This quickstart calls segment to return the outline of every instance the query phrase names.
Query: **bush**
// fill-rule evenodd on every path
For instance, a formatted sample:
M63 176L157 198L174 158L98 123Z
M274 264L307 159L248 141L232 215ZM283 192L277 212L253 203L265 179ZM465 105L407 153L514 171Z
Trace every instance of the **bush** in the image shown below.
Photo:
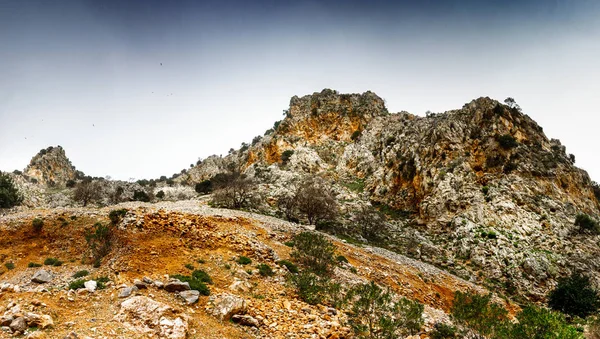
M296 216L297 206L297 201L295 196L288 194L281 194L277 199L277 205L280 212L285 216L286 220L290 221L297 220Z
M274 273L270 266L264 263L262 264L257 265L257 267L261 276L273 276L274 274Z
M568 278L559 279L558 285L554 290L550 292L548 304L552 309L574 316L578 316L584 318L596 312L600 309L600 294L592 287L589 277L575 273Z
M205 180L201 182L196 184L195 187L195 191L200 194L209 194L213 189L213 185L211 181L209 180Z
M188 269L193 271L195 268L193 264L188 263L188 264L183 265Z
M39 218L34 218L32 222L32 226L35 232L41 232L42 229L44 224L43 220Z
M247 265L252 263L252 260L249 258L245 256L241 256L237 259L237 263L243 265Z
M73 281L69 284L69 289L72 290L76 290L85 288L85 284L86 280L82 279L78 279Z
M235 209L253 207L259 203L256 199L254 192L256 187L255 186L254 181L241 174L238 172L232 172L230 173L223 173L216 176L212 180L214 187L214 191L212 199L212 203L217 206Z
M23 199L18 190L14 184L12 178L7 174L0 172L0 208L11 208L20 204Z
M105 225L99 222L93 225L92 230L85 230L84 235L90 251L94 260L94 266L99 267L102 258L110 252L114 238L114 228L113 224Z
M41 267L42 265L42 264L31 262L29 264L28 262L28 267L31 268Z
M90 274L89 273L87 270L80 270L72 275L72 278L76 278L75 279L84 277Z
M504 135L499 136L498 135L496 139L502 148L506 149L510 149L514 148L518 146L518 142L517 141L512 135L508 134L504 134Z
M314 305L322 303L326 296L325 294L329 281L328 277L321 277L309 271L304 271L291 277L292 283L295 285L299 298L309 304Z
M357 130L353 132L351 136L351 140L353 140L353 141L359 138L361 134L361 131L359 130Z
M456 327L449 325L441 323L436 323L434 326L434 330L429 334L430 338L431 339L451 339L458 338L457 331Z
M290 273L294 273L294 274L299 272L298 267L290 261L288 260L281 260L277 262L278 264L278 265L286 267Z
M156 197L159 199L163 199L165 196L165 194L163 190L159 190L161 191L157 192Z
M569 325L562 314L546 309L533 306L526 306L517 316L518 323L512 325L509 331L509 338L538 338L542 339L549 338L572 339L582 338L582 336L574 327Z
M349 262L346 257L342 255L339 255L336 257L336 261L339 263L347 263Z
M192 273L192 276L186 276L178 274L170 276L183 282L188 282L189 286L190 286L191 290L195 290L199 291L201 295L205 295L206 296L210 295L210 289L206 286L205 282L200 279L200 275L196 271ZM208 274L204 273L209 279Z
M580 232L590 232L595 234L599 234L600 232L600 227L597 222L588 215L586 214L578 214L575 221L575 225L580 227Z
M84 207L91 202L98 201L101 197L102 193L102 189L99 183L86 179L75 186L74 194L73 199L82 203Z
M387 229L385 218L383 214L371 206L362 206L357 212L354 217L354 225L358 230L363 238L369 241L377 242L382 240L384 234Z
M66 185L67 188L72 188L76 186L76 181L72 179L68 179L70 180L67 180Z
M100 277L93 279L96 281L97 285L97 289L100 290L106 289L106 283L110 281L111 280L107 277Z
M294 238L294 250L291 254L292 258L307 270L320 276L332 274L335 264L334 254L336 247L324 236L322 234L310 232L304 232L297 234Z
M11 262L8 262L3 265L9 270L13 270L15 268L15 264Z
M127 209L120 209L116 210L113 210L109 212L109 220L110 218L112 224L114 225L118 224L127 213Z
M202 270L196 270L192 272L192 277L205 283L211 284L213 283L212 279L209 275L209 274Z
M52 258L50 257L51 258L46 258L43 264L49 266L60 266L62 265L62 261L61 261L56 258Z
M491 294L484 296L477 294L465 293L458 291L456 293L451 311L453 318L459 323L467 326L473 329L483 335L489 336L493 336L504 331L506 322L508 321L508 312L501 306L491 302Z
M293 154L294 154L294 150L285 150L281 155L281 160L283 164L287 164L287 163L290 159Z
M425 307L422 304L402 298L395 302L393 296L389 290L384 290L378 286L373 282L365 284L357 285L349 292L349 297L358 296L358 299L354 302L350 316L350 320L353 328L356 333L369 338L396 338L400 336L414 335L418 332L423 324L422 314Z
M136 201L146 202L150 202L151 198L147 192L140 190L136 190L135 192L134 190L133 200Z

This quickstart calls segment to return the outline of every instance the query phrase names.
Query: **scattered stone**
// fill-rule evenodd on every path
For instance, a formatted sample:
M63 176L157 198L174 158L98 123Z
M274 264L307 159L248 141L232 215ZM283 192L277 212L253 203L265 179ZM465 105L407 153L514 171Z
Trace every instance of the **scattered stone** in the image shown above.
M151 278L147 277L145 277L141 280L145 283L148 284L153 284L154 282Z
M5 316L0 317L0 326L9 326L12 322L14 319L13 315L9 314L7 315L3 315Z
M154 283L153 283L156 288L161 289L164 287L164 283L160 281L154 281Z
M232 321L241 325L246 326L255 327L259 327L259 321L253 317L248 315L242 315L236 314L231 317Z
M97 282L93 280L89 280L84 283L85 289L90 292L94 292L96 290L97 286Z
M138 289L145 289L147 288L147 284L144 282L138 279L135 279L133 283Z
M125 298L129 297L132 293L138 291L138 288L135 286L131 286L133 287L127 287L122 289L118 297L121 298Z
M43 269L42 269L40 270L39 270L34 274L32 278L32 282L39 283L46 283L52 280L53 276L51 273Z
M199 299L199 295L200 295L199 291L195 290L191 290L187 291L183 291L179 293L179 297L181 298L189 305L196 303Z
M176 279L170 279L164 287L165 290L169 292L176 292L190 290L190 287L188 282L181 282L180 280Z
M229 320L233 315L245 313L247 306L246 302L243 298L230 294L225 293L213 296L209 300L214 307L210 313L221 320Z
M12 331L17 332L24 332L27 328L27 324L24 317L18 317L13 320L9 326Z

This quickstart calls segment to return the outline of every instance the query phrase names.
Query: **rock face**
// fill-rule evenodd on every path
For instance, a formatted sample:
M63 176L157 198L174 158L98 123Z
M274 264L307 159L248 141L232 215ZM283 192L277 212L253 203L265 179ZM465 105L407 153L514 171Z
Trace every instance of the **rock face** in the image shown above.
M247 305L246 301L242 298L232 294L223 293L215 296L211 296L209 300L213 307L210 312L216 317L221 320L229 320L234 315L243 313L246 311Z
M475 99L459 109L423 117L404 112L389 114L382 99L370 92L359 94L340 94L330 89L307 96L292 98L284 120L275 124L273 129L225 157L210 157L176 179L181 182L196 183L232 169L242 173L258 182L260 191L272 209L278 197L290 194L298 181L308 175L322 176L336 196L343 212L352 215L363 205L372 205L387 214L389 232L385 236L388 246L418 259L438 265L466 279L481 282L492 281L500 287L538 299L543 297L559 278L573 271L600 272L598 235L581 236L573 222L577 214L586 213L597 219L600 212L600 187L592 182L587 173L574 165L574 158L558 140L548 139L539 125L516 108L485 97ZM356 229L351 216L342 221L345 230L358 239L362 236Z
M115 316L115 320L120 322L129 329L145 336L151 336L155 335L161 338L168 338L173 339L184 338L187 336L188 322L185 316L176 314L174 310L169 306L146 297L142 296L136 296L121 303L121 307L119 313Z
M61 146L53 147L52 146L42 150L38 154L33 157L23 174L28 177L37 180L38 183L50 186L64 187L68 180L74 180L77 176L75 167L70 162Z

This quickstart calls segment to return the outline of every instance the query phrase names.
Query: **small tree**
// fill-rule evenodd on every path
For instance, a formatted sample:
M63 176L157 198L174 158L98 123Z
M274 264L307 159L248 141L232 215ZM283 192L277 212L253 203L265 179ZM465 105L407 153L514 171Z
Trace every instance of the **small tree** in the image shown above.
M575 225L580 227L580 232L590 232L596 234L600 234L600 227L596 221L593 218L586 214L578 214L575 221Z
M352 326L356 334L361 338L382 338L389 339L413 335L417 333L423 324L422 314L424 309L424 305L402 298L397 301L395 301L391 291L382 289L373 282L370 283L358 285L351 290L349 294L350 298L358 295L358 299L354 302L350 316Z
M87 243L92 255L94 262L94 267L99 267L102 258L107 255L110 251L115 237L114 232L114 226L111 224L105 225L99 222L93 225L91 230L86 230L84 234Z
M371 206L362 206L358 211L354 217L354 222L362 237L370 241L377 241L381 240L384 233L386 229L386 224L384 215L380 212Z
M34 218L32 222L32 226L35 232L37 233L41 232L42 229L44 224L43 220L39 218Z
M558 285L554 290L550 292L548 304L553 309L574 316L578 316L584 318L596 312L600 309L600 294L592 286L589 277L574 272L569 278L563 278L559 280Z
M243 175L238 172L232 172L214 177L218 180L211 180L216 188L214 192L212 201L215 205L230 208L237 209L252 206L257 202L253 201L254 195L255 185L252 180Z
M302 181L298 187L295 196L297 203L298 210L305 215L309 223L313 225L326 220L333 220L336 218L338 211L338 207L334 195L327 187L324 181L320 178L309 176Z
M211 181L212 180L205 180L199 183L196 183L195 187L195 191L200 194L209 194L213 189L213 185Z
M151 199L150 195L146 192L142 190L138 190L134 191L133 199L134 201L149 202L151 201Z
M335 264L335 245L323 235L319 233L309 232L303 232L296 235L293 240L294 244L294 251L290 254L295 261L309 271L321 276L326 275L332 275Z
M0 172L0 208L10 208L20 204L23 199L18 190L15 186L11 177L7 174Z
M297 205L296 196L289 194L283 194L278 197L277 201L277 205L279 209L284 215L288 221L297 221L296 214L297 209Z
M102 189L99 183L97 182L86 179L76 185L73 199L82 203L84 207L89 203L99 200L101 197L101 191Z
M521 112L521 108L516 102L514 98L510 97L509 97L505 99L504 102L509 108L519 111L517 112Z

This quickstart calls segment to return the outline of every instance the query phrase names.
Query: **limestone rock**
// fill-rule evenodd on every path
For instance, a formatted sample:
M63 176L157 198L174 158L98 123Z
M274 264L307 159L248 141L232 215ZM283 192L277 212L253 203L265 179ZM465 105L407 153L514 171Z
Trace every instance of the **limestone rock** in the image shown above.
M31 280L36 283L45 283L49 282L53 279L53 275L49 272L43 269L39 269L33 276Z
M187 316L183 315L179 315L168 305L156 301L144 296L136 296L121 303L120 309L117 315L115 316L115 320L121 322L125 327L142 335L147 336L157 335L160 338L166 338L173 339L184 338L187 336L188 326Z
M92 292L94 292L96 290L97 286L97 282L93 280L89 280L84 283L84 285L87 291Z
M119 294L119 298L126 298L130 296L133 293L139 290L138 289L136 286L131 286L133 287L126 287L122 289L121 290Z
M12 331L17 332L24 332L27 328L27 324L24 317L20 317L16 318L11 322L9 326Z
M171 279L165 284L164 289L169 292L176 292L190 290L190 287L188 282L182 282L179 280L175 279Z
M199 295L200 295L199 291L195 290L190 290L186 291L182 291L178 294L181 299L182 299L189 305L196 303L199 299Z
M259 327L260 324L258 320L251 316L247 315L242 315L236 314L231 317L232 321L241 325L246 326L255 327Z
M246 300L233 294L224 293L213 296L211 296L209 300L213 307L210 313L221 320L229 320L233 315L245 313L247 306Z

